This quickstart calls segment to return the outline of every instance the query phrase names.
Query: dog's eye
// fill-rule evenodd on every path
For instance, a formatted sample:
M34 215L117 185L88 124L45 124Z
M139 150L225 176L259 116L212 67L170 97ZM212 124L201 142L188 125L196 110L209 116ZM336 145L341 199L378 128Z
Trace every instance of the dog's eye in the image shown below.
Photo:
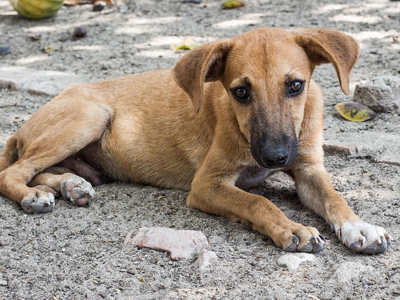
M295 96L301 93L304 87L304 81L298 80L294 80L289 83L288 93L289 91L289 96Z
M232 92L236 100L243 103L248 103L250 98L250 95L246 88L243 87L233 88Z

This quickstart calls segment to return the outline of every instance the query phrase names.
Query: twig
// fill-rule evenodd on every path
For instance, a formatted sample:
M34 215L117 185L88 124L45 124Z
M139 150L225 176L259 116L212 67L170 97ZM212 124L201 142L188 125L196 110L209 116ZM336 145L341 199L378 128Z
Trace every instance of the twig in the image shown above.
M100 240L96 241L83 241L86 243L113 243L120 242L120 240Z
M0 108L10 108L15 107L26 108L26 106L22 105L1 105Z

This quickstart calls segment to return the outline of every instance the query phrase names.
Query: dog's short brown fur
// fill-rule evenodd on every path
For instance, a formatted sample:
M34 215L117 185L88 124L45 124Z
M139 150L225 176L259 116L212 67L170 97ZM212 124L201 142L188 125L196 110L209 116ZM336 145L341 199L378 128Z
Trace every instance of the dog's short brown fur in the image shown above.
M97 185L105 182L107 178L155 185L169 188L190 189L186 205L206 212L242 220L251 223L254 229L270 237L276 245L288 251L318 252L324 248L324 241L316 228L303 226L290 220L266 198L241 190L264 181L272 172L283 171L293 176L300 200L327 220L343 243L353 251L368 253L382 253L390 245L390 237L383 228L363 222L350 209L343 198L337 194L323 165L323 95L319 87L311 78L314 68L321 63L332 63L336 70L343 92L349 94L349 75L359 56L359 47L354 39L338 31L326 29L305 29L292 32L276 29L258 29L233 38L205 44L189 52L171 69L126 76L96 83L77 84L68 88L42 108L10 138L0 158L0 192L18 203L28 212L48 212L54 208L54 195L61 193L63 197L81 205L86 204L94 194L91 184Z

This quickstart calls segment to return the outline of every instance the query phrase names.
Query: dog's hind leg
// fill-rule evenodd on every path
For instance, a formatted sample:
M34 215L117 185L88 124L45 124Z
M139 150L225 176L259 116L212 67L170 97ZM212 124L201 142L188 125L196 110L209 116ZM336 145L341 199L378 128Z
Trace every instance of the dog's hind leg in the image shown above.
M28 212L49 212L53 210L54 204L54 194L39 187L28 187L27 184L38 174L50 167L77 153L91 143L100 140L110 123L112 115L109 109L95 103L77 99L76 97L68 97L68 93L64 93L62 98L55 99L44 106L27 121L15 134L8 143L0 157L0 163L6 168L0 172L0 193L21 204L22 208Z

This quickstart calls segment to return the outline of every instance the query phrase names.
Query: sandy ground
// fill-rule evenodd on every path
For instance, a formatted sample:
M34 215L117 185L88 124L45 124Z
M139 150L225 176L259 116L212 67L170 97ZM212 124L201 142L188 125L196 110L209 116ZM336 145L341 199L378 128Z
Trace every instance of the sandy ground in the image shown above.
M186 191L166 190L140 185L115 183L98 187L96 200L88 208L81 208L59 200L55 212L43 215L26 215L17 204L0 195L0 299L284 299L400 299L400 249L397 241L385 254L374 256L355 255L341 245L326 223L312 212L302 207L291 182L278 176L250 192L267 196L295 221L317 227L328 240L326 249L315 255L315 261L306 263L293 271L279 266L277 260L286 253L274 246L271 240L253 231L247 226L221 217L213 216L185 207ZM345 31L361 41L361 57L352 74L351 86L382 75L400 76L400 43L392 39L400 33L400 3L381 0L328 1L248 0L245 8L229 11L220 9L221 2L208 0L207 5L185 3L178 1L128 1L95 13L90 5L63 7L55 18L37 21L25 20L16 16L8 2L0 0L0 44L11 46L11 53L0 58L0 66L25 66L33 69L61 71L80 75L91 81L172 66L182 54L170 50L170 45L188 36L201 43L224 37L229 37L260 27L277 27L288 29L295 27L329 27ZM326 154L326 167L338 192L344 196L357 214L367 221L384 226L395 239L399 238L400 167L394 164L378 163L370 155L346 157ZM373 149L399 149L400 116L386 112L367 124L346 122L335 113L333 104L352 98L341 93L333 67L328 65L318 68L314 77L322 86L326 94L325 138L345 140L359 132L363 140L352 140L354 144L367 143ZM202 230L211 243L210 249L218 255L218 262L205 272L200 272L196 259L172 262L166 253L122 244L126 234L145 226L162 226L179 229ZM51 98L3 88L0 92L0 149L9 136L42 105ZM88 37L74 41L70 37L77 25L88 28ZM387 143L376 143L374 136L392 135ZM58 50L48 54L42 50L50 45Z

